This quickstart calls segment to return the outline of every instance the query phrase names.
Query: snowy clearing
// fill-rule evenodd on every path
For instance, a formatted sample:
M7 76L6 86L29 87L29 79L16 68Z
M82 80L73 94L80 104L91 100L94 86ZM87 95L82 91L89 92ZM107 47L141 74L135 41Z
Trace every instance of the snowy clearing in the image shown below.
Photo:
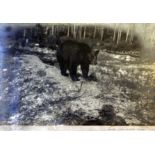
M86 81L81 77L79 82L72 82L70 78L68 77L61 76L55 56L55 51L38 48L30 48L26 47L21 54L8 57L5 65L0 68L0 72L2 73L1 82L1 97L0 95L1 108L0 112L1 116L1 124L32 125L79 125L89 118L99 118L99 112L103 105L113 105L117 116L122 117L128 125L150 125L155 124L155 117L154 113L155 109L154 103L155 99L154 97L155 85L154 86L155 78L155 64L141 64L137 58L126 55L113 54L101 51L98 57L98 65L94 66L90 66L90 70L89 74L94 76L97 80Z

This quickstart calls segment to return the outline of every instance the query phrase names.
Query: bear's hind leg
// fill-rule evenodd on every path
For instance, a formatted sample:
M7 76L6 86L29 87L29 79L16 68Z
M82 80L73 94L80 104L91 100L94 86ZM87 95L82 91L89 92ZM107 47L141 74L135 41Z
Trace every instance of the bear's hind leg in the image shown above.
M85 79L88 79L89 65L90 64L82 64L81 66L82 74Z
M66 74L67 69L65 65L62 63L60 63L60 65L61 75L66 76L68 76L67 72Z
M59 55L59 52L57 55L57 58L59 65L61 73L61 75L66 76L68 76L67 72L66 74L67 69L65 65L64 64L63 58Z
M77 65L73 64L71 65L70 66L70 70L69 68L70 74L70 76L73 81L78 81L79 80L77 74Z

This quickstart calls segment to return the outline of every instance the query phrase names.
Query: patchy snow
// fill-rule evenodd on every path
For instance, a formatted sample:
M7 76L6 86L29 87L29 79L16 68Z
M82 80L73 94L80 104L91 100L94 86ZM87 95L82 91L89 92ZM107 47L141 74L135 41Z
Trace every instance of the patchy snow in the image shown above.
M30 105L26 108L34 110L39 106L43 104L47 101L52 103L53 102L61 102L57 105L48 105L47 103L48 108L58 108L60 109L59 113L61 113L64 109L71 108L72 111L74 111L82 108L82 110L93 115L97 115L97 113L91 112L95 109L93 108L98 109L100 105L100 104L99 100L94 98L99 94L98 86L97 82L93 82L83 81L82 84L82 88L80 88L81 86L81 81L76 82L72 82L70 78L61 76L60 73L59 69L54 66L50 66L43 63L40 60L37 56L28 55L24 55L21 57L23 60L23 64L22 62L21 68L24 68L25 71L30 71L26 73L30 76L24 75L23 74L23 79L30 79L24 85L23 92L26 96L22 98L22 102L26 103L28 100ZM51 115L48 115L45 113L49 111L44 111L43 115L46 115L46 120L49 117L53 118L53 121L55 121L59 118L55 118ZM45 73L44 77L37 74L41 71ZM41 116L42 117L38 120L40 121L45 117ZM34 88L34 92L30 90L30 89ZM35 85L37 81L38 85ZM36 119L34 123L37 123ZM28 74L31 72L33 74ZM38 91L40 88L40 92ZM57 111L53 111L53 113L55 112ZM36 93L37 90L38 93ZM36 87L36 91L35 90Z
M109 104L113 106L117 115L121 117L130 125L139 125L154 124L155 120L154 109L155 111L154 100L154 93L155 84L154 86L155 76L155 64L141 64L137 58L127 55L123 55L108 53L104 51L101 51L98 57L98 66L90 66L90 70L89 74L94 76L96 80L87 81L80 77L80 81L74 82L68 77L61 76L59 68L56 59L55 52L46 48L33 47L35 48L25 47L20 54L12 57L6 57L6 68L5 66L0 70L3 74L3 78L1 80L1 89L3 86L3 91L1 91L0 99L1 103L1 112L0 110L2 124L42 125L59 125L63 124L76 125L81 124L81 122L89 117L94 118L98 118L100 109L105 105ZM49 62L54 63L49 66ZM79 73L81 72L79 68Z

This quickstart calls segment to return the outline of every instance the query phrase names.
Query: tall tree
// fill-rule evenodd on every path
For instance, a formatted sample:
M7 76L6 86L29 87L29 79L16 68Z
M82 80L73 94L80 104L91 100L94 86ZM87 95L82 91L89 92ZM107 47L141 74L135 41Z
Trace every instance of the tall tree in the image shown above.
M82 35L82 27L80 25L78 28L79 39L81 39Z
M115 41L116 37L116 25L115 25L113 37L113 41Z
M71 36L70 35L70 28L68 24L67 29L67 37Z
M95 39L96 35L96 26L95 24L93 35L93 39Z
M101 41L102 41L104 33L104 28L101 28Z
M121 39L121 35L122 31L120 30L118 31L117 40L117 45Z
M85 39L86 35L86 26L84 26L84 28L83 39Z
M26 36L26 29L24 28L23 34L23 38L27 37Z
M129 41L128 40L130 30L129 27L126 34L126 38L125 42Z
M52 24L52 27L51 34L54 35L54 24Z
M74 23L73 28L73 38L76 38L76 27Z

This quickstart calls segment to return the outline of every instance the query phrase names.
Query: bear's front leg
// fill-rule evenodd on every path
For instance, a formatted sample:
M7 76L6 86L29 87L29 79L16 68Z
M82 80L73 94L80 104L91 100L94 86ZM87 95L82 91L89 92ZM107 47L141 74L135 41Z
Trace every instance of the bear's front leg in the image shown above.
M88 79L89 65L90 64L81 64L81 68L83 77L86 79Z

